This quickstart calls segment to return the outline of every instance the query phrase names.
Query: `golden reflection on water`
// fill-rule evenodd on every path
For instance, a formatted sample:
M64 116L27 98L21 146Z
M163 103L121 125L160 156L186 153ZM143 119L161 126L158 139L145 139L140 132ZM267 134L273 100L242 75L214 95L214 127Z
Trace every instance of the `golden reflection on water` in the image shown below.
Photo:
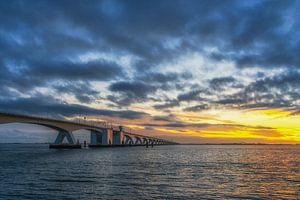
M34 199L73 199L75 195L81 199L180 199L188 200L200 199L299 199L300 183L300 145L191 145L157 146L153 148L138 147L126 148L87 149L64 151L49 150L47 146L27 145L12 145L0 145L0 175L1 181L0 193L4 199L21 199L25 198ZM63 190L63 192L52 192Z

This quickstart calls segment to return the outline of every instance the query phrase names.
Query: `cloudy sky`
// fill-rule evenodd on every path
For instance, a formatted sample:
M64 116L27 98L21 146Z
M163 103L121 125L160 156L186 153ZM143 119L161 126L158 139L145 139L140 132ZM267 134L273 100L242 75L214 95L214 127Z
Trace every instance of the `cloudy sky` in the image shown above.
M154 0L148 1L112 0L102 1L70 0L48 1L13 0L0 2L0 111L72 119L85 117L90 120L104 120L117 124L122 124L138 133L158 136L180 142L196 143L223 142L300 143L300 1L284 0L279 1L253 0L242 1L210 0ZM29 133L22 132L24 125L0 125L1 140L13 137L12 135L27 137ZM40 132L34 127L25 125L32 133Z

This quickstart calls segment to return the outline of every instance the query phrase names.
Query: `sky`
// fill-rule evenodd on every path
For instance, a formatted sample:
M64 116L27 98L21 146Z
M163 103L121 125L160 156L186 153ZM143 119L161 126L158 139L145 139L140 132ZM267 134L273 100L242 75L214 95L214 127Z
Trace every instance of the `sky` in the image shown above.
M133 132L149 135L184 143L300 143L300 1L284 0L249 0L245 1L233 0L143 0L105 0L101 1L69 0L50 1L13 0L0 2L0 111L74 120L106 121L115 124L122 124ZM52 130L40 127L17 124L0 125L0 141L34 141L54 135Z

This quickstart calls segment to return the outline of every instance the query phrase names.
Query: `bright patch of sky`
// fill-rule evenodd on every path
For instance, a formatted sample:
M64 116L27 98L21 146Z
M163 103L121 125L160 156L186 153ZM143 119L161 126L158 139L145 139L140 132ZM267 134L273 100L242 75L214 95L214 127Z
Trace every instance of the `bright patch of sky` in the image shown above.
M134 73L134 71L132 67L138 60L139 59L135 56L127 54L122 53L110 52L112 53L107 52L103 52L94 51L90 52L89 52L81 54L77 57L79 58L74 60L74 61L81 62L85 63L95 61L100 61L102 60L110 62L114 62L119 65L123 67L125 72L126 72L129 77L132 77Z

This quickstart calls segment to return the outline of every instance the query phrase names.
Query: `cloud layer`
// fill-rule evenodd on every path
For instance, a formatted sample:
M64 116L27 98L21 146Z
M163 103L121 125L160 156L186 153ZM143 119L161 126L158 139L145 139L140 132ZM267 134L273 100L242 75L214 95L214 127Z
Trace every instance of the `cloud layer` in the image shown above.
M294 115L300 113L299 89L300 81L300 30L299 1L290 0L284 1L275 0L223 1L214 0L204 1L191 0L139 1L132 0L72 1L66 0L42 1L20 1L0 2L0 81L0 110L36 114L52 113L62 116L74 116L79 114L96 115L129 119L140 119L152 117L154 123L168 115L175 115L179 113L200 113L223 109L243 110L260 109L280 109L288 111ZM170 121L166 128L174 123ZM191 126L185 123L182 127Z

